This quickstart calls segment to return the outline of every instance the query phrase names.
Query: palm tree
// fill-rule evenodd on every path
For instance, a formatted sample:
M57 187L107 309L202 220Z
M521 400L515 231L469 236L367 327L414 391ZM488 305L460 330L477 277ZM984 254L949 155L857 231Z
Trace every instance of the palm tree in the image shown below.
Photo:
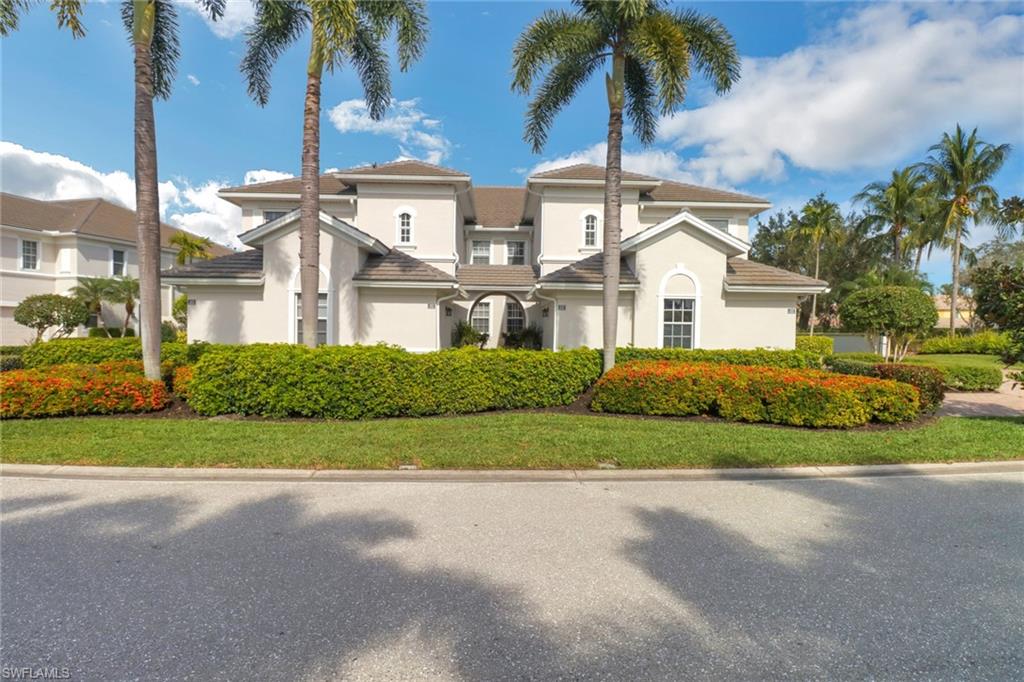
M879 181L871 183L853 197L853 202L865 204L864 222L871 227L877 229L886 229L892 241L893 262L902 262L906 256L909 243L904 243L903 238L905 232L912 232L917 224L924 220L929 188L927 179L921 171L913 167L907 167L900 170L893 170L888 182Z
M101 277L82 277L78 279L78 284L71 289L69 293L82 302L91 315L95 315L98 328L103 330L109 338L110 335L102 316L103 303L112 301L116 285L116 281L111 278Z
M139 296L139 281L133 277L125 276L124 277L113 279L109 299L111 302L123 304L125 311L125 316L122 328L122 337L126 336L129 325L130 319L137 319L135 313L135 303Z
M307 27L311 29L311 44L307 62L305 102L303 115L302 176L300 195L300 270L302 337L306 346L315 347L317 343L319 272L319 204L321 83L324 69L331 72L348 62L361 79L368 112L375 121L382 118L391 100L388 56L382 44L392 30L396 31L399 66L403 71L421 55L426 38L426 15L422 0L339 0L332 2L321 0L256 0L256 19L246 36L247 48L241 67L250 94L261 107L269 100L271 69L281 54L304 34Z
M196 236L183 232L177 232L169 240L171 245L179 248L176 257L177 264L182 265L188 263L192 263L194 259L207 259L211 258L209 251L212 246L211 240L207 237Z
M997 233L1000 238L1008 240L1015 236L1018 229L1024 228L1024 198L1015 195L1002 200L999 210L999 221L997 225Z
M940 207L945 242L952 248L952 289L950 301L950 335L954 335L960 280L961 252L968 218L975 224L988 220L998 224L999 196L990 182L1002 167L1010 150L1009 144L992 145L978 139L976 127L968 136L958 123L953 134L944 133L941 141L930 148L931 155L920 167L931 179L941 200Z
M84 37L85 29L81 23L82 5L82 0L51 0L50 7L57 15L58 28L68 28L74 38ZM28 9L30 2L26 0L0 0L0 36L6 36L18 28L20 16L19 12Z
M809 239L815 255L814 278L818 280L820 272L820 259L822 243L836 235L843 227L843 219L837 204L826 199L823 193L807 202L802 210L800 219L793 227L790 239ZM817 300L817 294L813 294L811 312L809 320L809 334L813 336L816 322Z
M727 92L739 76L740 64L733 38L718 20L690 10L670 10L662 0L629 0L609 3L601 0L574 0L576 11L548 10L530 24L519 37L513 50L513 90L527 95L539 80L526 114L525 137L537 154L542 150L557 112L569 104L584 83L610 61L610 73L604 74L609 108L605 178L603 273L603 326L604 372L614 367L617 326L620 255L621 197L621 160L623 112L629 117L635 134L644 146L654 142L658 114L667 115L683 103L692 66L709 78L717 93Z

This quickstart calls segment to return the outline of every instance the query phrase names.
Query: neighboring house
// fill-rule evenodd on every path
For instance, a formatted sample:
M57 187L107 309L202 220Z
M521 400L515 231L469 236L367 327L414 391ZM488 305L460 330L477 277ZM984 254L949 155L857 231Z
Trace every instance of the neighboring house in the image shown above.
M469 175L413 160L328 173L321 177L320 341L330 344L389 342L419 352L449 346L456 321L465 320L490 335L489 345L499 344L503 333L530 325L540 326L546 348L602 345L601 267L604 169L584 164L529 176L525 187L473 187ZM770 206L763 199L624 172L623 176L622 263L618 345L723 348L794 347L797 299L828 288L825 282L749 261L748 220ZM299 342L299 178L224 189L219 196L242 208L242 240L250 250L167 271L164 279L187 292L189 339L224 343Z
M42 201L0 192L0 344L9 345L30 342L34 337L34 331L13 321L13 310L27 296L38 294L65 294L77 284L80 277L138 276L135 217L133 211L101 199ZM165 269L173 265L177 250L168 240L180 230L161 224L162 265ZM122 326L123 306L105 306L104 321L109 326ZM172 300L171 287L165 284L162 297L164 318L170 318ZM226 247L215 245L211 255L220 256L232 253ZM85 329L79 329L76 335L85 335Z
M948 329L950 325L951 311L951 297L943 294L937 294L932 297L938 314L938 318L935 327L939 329ZM974 319L973 308L973 301L968 297L958 297L957 314L957 319L955 323L955 329L966 329L971 327Z

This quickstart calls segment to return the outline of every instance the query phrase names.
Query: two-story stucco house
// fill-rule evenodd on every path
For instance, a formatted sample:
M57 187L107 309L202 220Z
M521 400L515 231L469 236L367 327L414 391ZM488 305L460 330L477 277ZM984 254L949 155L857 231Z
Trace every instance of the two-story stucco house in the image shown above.
M34 331L17 324L13 318L14 308L27 296L39 294L66 294L83 277L138 276L135 217L134 211L101 199L43 201L0 192L0 343L7 345L26 343L34 339ZM165 224L161 226L161 267L168 268L174 264L177 250L169 241L180 230ZM105 324L119 327L123 317L123 306L107 306L103 313ZM171 286L163 286L162 305L164 319L170 319L173 292ZM221 256L232 252L226 247L214 244L210 255ZM78 335L85 335L85 328L78 330Z
M331 344L386 342L420 352L447 347L457 320L467 320L497 345L505 332L537 324L547 348L601 346L601 265L604 170L586 164L535 174L521 187L474 187L467 174L416 161L401 161L325 174L321 177L320 342ZM826 289L826 283L748 260L748 219L769 207L764 200L740 194L673 182L628 172L623 174L622 269L618 341L619 345L723 348L794 347L797 299ZM187 292L189 339L228 343L299 341L299 178L224 189L219 196L242 208L242 240L250 250L166 271L165 280Z

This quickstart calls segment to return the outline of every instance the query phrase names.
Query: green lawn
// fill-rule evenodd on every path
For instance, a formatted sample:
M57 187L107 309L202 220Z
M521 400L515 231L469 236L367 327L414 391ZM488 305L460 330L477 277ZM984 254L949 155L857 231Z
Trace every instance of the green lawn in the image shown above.
M182 467L388 468L411 462L425 468L591 468L602 462L614 462L623 467L740 467L964 461L1024 458L1024 419L942 418L919 427L852 431L818 431L707 421L685 421L545 413L506 413L447 418L383 420L360 422L286 422L165 419L72 418L2 422L0 434L3 462Z
M907 356L903 361L904 363L931 366L939 368L952 367L965 367L963 366L1003 369L1005 365L998 355L968 354L923 354L919 355Z

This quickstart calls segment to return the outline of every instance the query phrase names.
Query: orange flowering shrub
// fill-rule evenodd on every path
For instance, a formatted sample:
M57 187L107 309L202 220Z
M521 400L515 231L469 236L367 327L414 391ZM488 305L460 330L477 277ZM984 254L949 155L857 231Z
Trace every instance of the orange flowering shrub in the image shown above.
M889 423L913 420L919 413L919 397L916 387L898 382L808 369L789 369L704 363L657 362L633 362L617 366L598 381L591 408L597 411L632 414L687 416L692 415L716 415L732 421L760 422L815 427L853 427L873 421Z
M190 389L193 378L193 367L190 365L176 367L173 372L173 378L172 389L175 395L187 401L190 395Z
M36 369L11 371L0 374L0 418L10 418L143 412L162 409L170 398L163 382L146 379L143 374L142 363L138 361L115 361L91 365L57 365Z

